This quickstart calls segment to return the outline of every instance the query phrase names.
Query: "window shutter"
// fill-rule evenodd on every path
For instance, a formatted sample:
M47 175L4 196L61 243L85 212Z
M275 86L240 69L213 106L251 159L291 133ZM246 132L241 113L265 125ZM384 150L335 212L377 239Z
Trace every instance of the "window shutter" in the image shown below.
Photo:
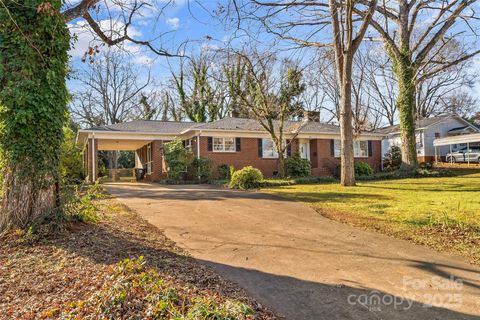
M213 139L212 137L208 137L208 151L213 151Z
M330 142L330 153L332 158L335 157L335 152L334 139L331 139Z
M259 158L263 158L263 145L262 140L260 137L258 140L258 156Z
M241 138L237 138L239 137L235 138L236 150L236 152L240 152L241 150Z
M368 140L368 156L371 157L373 156L372 143L372 141L370 140Z
M288 145L287 148L287 157L291 157L292 153L292 146L290 142L290 140L288 140L286 141Z

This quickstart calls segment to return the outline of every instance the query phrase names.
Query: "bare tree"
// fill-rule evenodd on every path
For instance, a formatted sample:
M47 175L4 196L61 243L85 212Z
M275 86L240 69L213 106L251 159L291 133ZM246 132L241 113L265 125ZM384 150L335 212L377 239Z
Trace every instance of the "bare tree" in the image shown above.
M158 21L163 14L166 8L175 5L175 0L131 0L127 1L123 0L78 0L70 2L65 7L62 14L67 23L77 19L83 19L86 31L90 32L94 38L90 47L86 48L85 57L90 56L95 56L98 52L98 47L92 43L96 42L107 45L108 47L120 45L124 42L128 42L146 47L152 52L160 56L173 57L177 56L182 56L182 45L172 51L163 47L164 39L171 32L168 30L161 30L150 34L145 38L140 38L134 35L134 26L137 21L145 18L146 14L151 14L155 15L153 20Z
M70 108L72 114L79 122L90 126L114 124L127 121L133 119L144 108L140 102L141 93L150 84L150 73L148 70L146 78L142 81L141 77L142 71L131 63L126 62L125 54L116 50L109 50L102 53L84 73L79 76L82 86L78 93L73 93L74 98Z
M84 74L79 79L83 85L78 95L74 95L73 103L70 107L71 113L79 122L90 126L107 125L119 123L136 118L140 115L144 118L149 118L155 116L155 110L146 102L146 96L142 95L142 91L150 84L150 72L145 80L140 80L141 73L139 69L134 66L125 59L125 54L116 50L109 50L102 53L99 59L96 59ZM118 151L110 151L105 154L108 159L108 163L109 169L117 169ZM116 180L116 175L112 177ZM111 173L116 174L114 170Z
M350 0L343 2L338 2L334 0L324 1L281 1L271 2L254 0L254 11L250 12L262 23L266 30L279 38L290 42L300 47L311 47L316 48L333 47L335 59L335 67L338 84L340 91L340 108L339 106L341 137L341 184L345 186L355 186L352 113L352 81L353 59L359 47L368 28L377 4L377 0L367 1L361 5L357 2ZM329 36L323 38L326 30Z
M394 2L384 2L376 8L378 14L370 23L384 42L391 60L398 84L398 93L396 104L399 111L402 146L402 161L409 165L416 165L415 114L416 110L415 97L418 84L436 74L467 60L480 52L477 48L466 48L454 56L445 54L445 49L449 47L469 30L473 30L473 36L476 36L474 29L469 23L478 17L472 6L477 0L428 1L406 0L401 0ZM365 12L355 9L356 13L364 17L368 17ZM360 0L365 5L369 4L367 0Z
M256 119L263 128L268 132L278 154L278 170L280 178L285 176L285 157L286 151L292 140L296 137L303 127L303 123L294 128L290 126L286 128L286 121L297 115L300 94L305 90L305 86L302 81L302 75L297 66L293 65L287 61L282 61L282 71L276 74L274 70L277 65L277 58L271 54L265 54L253 53L249 54L237 53L245 67L243 75L239 82L233 78L229 78L229 81L237 81L229 85L234 95L238 97L239 102L238 106L243 109L243 114L249 114L251 118ZM287 142L285 138L286 130L293 134Z
M475 113L478 107L479 100L466 91L457 91L441 98L439 104L439 108L437 108L437 114L444 113L451 113L456 114L464 118L471 118Z

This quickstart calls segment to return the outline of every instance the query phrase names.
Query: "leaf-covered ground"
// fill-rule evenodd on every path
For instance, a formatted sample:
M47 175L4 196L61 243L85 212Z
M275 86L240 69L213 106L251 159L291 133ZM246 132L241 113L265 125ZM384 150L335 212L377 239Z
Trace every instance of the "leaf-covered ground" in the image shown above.
M249 297L235 285L223 279L208 268L199 264L179 249L157 229L112 199L96 200L100 219L95 223L73 223L68 225L58 234L33 242L25 241L25 236L17 233L12 233L0 239L0 319L55 319L60 318L83 319L228 319L275 319L273 314Z

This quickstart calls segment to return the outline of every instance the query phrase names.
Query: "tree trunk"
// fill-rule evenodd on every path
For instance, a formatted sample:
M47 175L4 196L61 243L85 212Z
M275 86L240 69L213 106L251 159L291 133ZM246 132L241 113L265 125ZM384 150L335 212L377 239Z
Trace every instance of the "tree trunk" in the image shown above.
M344 59L343 74L341 84L340 119L341 147L341 185L346 186L355 186L354 158L353 139L352 110L351 106L352 84L352 62L353 58L347 55L344 55Z
M409 17L409 5L407 0L401 0L399 3L398 47L398 53L395 54L387 48L393 63L393 70L396 76L398 83L398 94L396 102L400 120L400 128L402 159L403 163L409 166L413 166L417 165L416 150L415 123L415 115L416 111L415 100L415 67L412 61L412 54L410 48L410 33L408 25Z
M415 114L416 110L415 103L415 86L414 67L408 52L403 54L400 58L394 60L394 69L398 82L398 96L396 101L400 119L400 131L401 141L402 159L403 163L410 166L414 166L417 164L416 149L415 122Z
M285 159L284 155L280 152L279 151L278 166L278 174L280 178L285 178L286 176L285 163Z
M66 84L66 78L70 37L67 27L60 13L63 1L58 0L25 0L8 2L8 8L0 6L0 38L2 42L0 49L0 106L0 125L2 129L0 136L0 157L3 165L2 172L3 181L0 217L0 233L12 227L26 227L41 215L49 215L59 207L59 163L68 95Z
M2 204L2 210L0 216L0 232L8 229L13 226L23 228L27 227L29 223L36 220L39 217L53 211L57 205L57 192L53 178L47 178L44 182L48 181L43 188L39 188L38 183L39 177L26 176L21 174L22 170L20 165L15 165L10 170L8 165L3 169Z

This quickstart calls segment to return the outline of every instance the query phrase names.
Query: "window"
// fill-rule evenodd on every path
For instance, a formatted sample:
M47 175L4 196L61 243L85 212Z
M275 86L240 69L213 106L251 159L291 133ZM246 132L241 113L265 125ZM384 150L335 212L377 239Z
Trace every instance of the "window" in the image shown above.
M230 138L214 137L213 140L213 151L216 152L234 152L236 151L235 144L235 138Z
M441 138L440 137L440 133L436 132L435 133L435 139Z
M418 132L420 133L416 134L416 147L418 148L422 148L423 146L423 132Z
M361 158L365 158L369 156L368 143L368 141L362 141L364 140L360 141L354 141L353 145L354 147L354 157ZM341 151L341 145L340 140L334 140L334 157L340 157Z
M368 141L355 141L354 144L354 157L368 157Z
M262 139L262 157L265 158L278 158L278 153L272 140L270 139Z

